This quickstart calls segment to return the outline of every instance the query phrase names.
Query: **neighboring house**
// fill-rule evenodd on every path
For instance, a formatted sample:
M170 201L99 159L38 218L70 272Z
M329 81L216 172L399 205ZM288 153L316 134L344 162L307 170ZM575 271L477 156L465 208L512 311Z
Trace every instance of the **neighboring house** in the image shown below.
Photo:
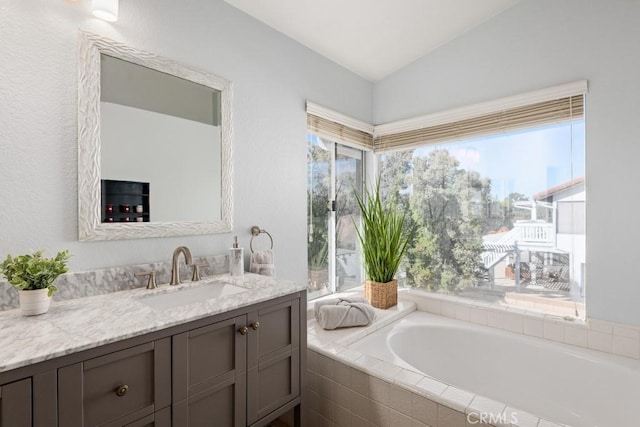
M534 200L553 204L555 213L554 218L556 238L556 248L569 254L571 286L572 292L579 291L582 297L584 293L585 249L586 245L585 238L585 181L583 176L551 188L543 192L534 195Z
M520 263L521 271L519 277L529 279L534 283L553 285L560 290L570 291L574 296L584 296L585 238L585 195L584 176L548 189L533 196L533 200L516 202L514 207L530 211L530 219L516 221L513 228L506 232L488 235L483 237L485 251L482 255L484 265L490 272L492 277L500 277L505 265Z

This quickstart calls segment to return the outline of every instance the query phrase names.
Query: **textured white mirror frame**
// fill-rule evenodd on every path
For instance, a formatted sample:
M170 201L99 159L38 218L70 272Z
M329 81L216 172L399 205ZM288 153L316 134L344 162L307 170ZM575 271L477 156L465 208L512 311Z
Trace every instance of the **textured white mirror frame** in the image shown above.
M233 226L232 145L232 87L231 82L207 72L181 64L175 61L129 47L123 44L92 33L80 31L79 46L78 105L78 217L79 241L134 239L194 235L199 235L230 232ZM100 126L100 93L101 53L210 87L221 92L221 220L209 221L144 222L138 223L101 223L101 172L100 155L101 149Z

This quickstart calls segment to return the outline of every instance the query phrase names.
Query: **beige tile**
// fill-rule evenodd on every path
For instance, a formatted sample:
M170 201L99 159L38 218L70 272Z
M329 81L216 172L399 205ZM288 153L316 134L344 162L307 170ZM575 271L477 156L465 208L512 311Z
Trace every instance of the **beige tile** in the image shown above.
M337 404L334 407L334 417L333 421L337 427L351 427L351 412L346 408Z
M422 423L435 426L437 423L437 404L431 400L416 394L412 392L411 409L411 417Z
M544 335L544 323L543 319L530 317L524 317L523 322L523 334L542 338Z
M475 395L466 391L450 386L441 394L441 398L444 403L451 408L457 411L464 413L466 409L469 405L475 396Z
M369 396L375 401L388 406L390 403L390 384L387 382L378 378L370 377L369 384Z
M440 315L441 313L441 302L438 300L431 299L427 299L426 304L426 311L435 314Z
M317 411L315 412L319 411L320 407L320 398L318 393L310 390L309 395L309 406L310 410Z
M588 329L602 333L613 334L613 329L614 325L613 322L602 320L590 318L587 321Z
M409 416L411 416L412 404L412 393L409 391L396 385L392 384L390 387L390 408Z
M523 316L519 314L513 313L505 313L504 318L505 329L509 331L518 333L523 334Z
M351 427L370 427L369 423L365 418L361 417L356 414L352 413L351 416Z
M441 315L446 317L455 318L456 318L456 307L457 306L452 303L443 301L441 303Z
M390 427L390 409L388 406L382 405L374 401L370 401L369 421L374 425L378 427Z
M487 325L488 320L487 311L486 309L475 307L471 307L470 312L470 318L471 322L482 325Z
M553 320L548 319L544 319L543 323L544 325L544 338L547 339L558 342L564 342L565 338L565 325L561 322Z
M322 376L318 376L318 391L319 395L324 397L331 398L333 391L333 381L330 380Z
M633 358L637 359L640 358L640 342L635 338L630 338L622 336L613 335L613 353L617 355Z
M362 353L356 350L350 349L348 347L348 349L341 353L340 354L340 359L349 362L353 363L357 360L363 356Z
M318 392L318 377L316 373L314 372L308 371L307 374L307 383L310 390L313 391Z
M627 338L636 339L636 340L640 339L640 329L637 327L628 325L618 324L613 324L613 332L614 336L622 336Z
M394 410L390 408L390 425L394 427L412 427L412 421L410 417L404 414Z
M318 353L312 350L308 350L307 353L307 368L312 371L317 372L318 370L317 363L318 357Z
M470 321L471 319L471 310L469 306L460 304L456 304L455 309L455 318L461 320L466 321Z
M334 360L334 381L339 383L349 388L351 383L350 380L350 372L351 368L344 364Z
M447 389L447 385L434 379L428 377L424 377L415 387L419 393L428 397L435 397L439 396Z
M587 334L588 348L592 349L611 353L613 349L613 335L610 333L605 333L590 329Z
M334 387L332 396L332 400L337 403L348 409L350 408L350 402L351 390L348 388L338 383L334 382L333 385Z
M355 368L350 368L350 388L355 391L365 396L369 396L369 375Z
M466 418L465 414L454 410L446 406L442 405L438 405L438 414L437 427L466 427Z
M487 325L491 327L501 329L505 329L505 314L503 311L491 309L492 310L487 310Z
M350 398L351 401L350 406L350 411L355 414L366 419L368 417L369 405L370 401L368 397L362 395L356 392L352 391Z
M318 412L324 417L329 420L333 421L334 417L334 403L331 399L321 396L320 395L319 401L320 407Z
M432 427L428 425L420 422L414 419L412 419L412 423L411 426L414 427ZM432 425L435 426L435 425L436 424Z
M539 418L527 412L522 411L511 407L507 407L504 412L505 416L504 421L508 422L512 425L516 425L519 427L537 427L539 422Z
M318 356L317 371L319 374L333 381L334 375L334 360L326 356L319 354Z
M406 369L402 369L393 379L395 383L401 384L414 385L421 381L425 376L412 371Z
M379 361L376 363L371 365L368 370L371 374L386 380L386 381L393 382L394 377L399 374L403 370L399 366L389 363L385 361Z
M481 396L476 395L471 403L467 408L466 413L468 414L472 414L479 416L480 420L485 420L483 419L492 420L499 419L506 408L506 405L500 402Z
M565 325L565 343L572 345L583 347L587 347L587 331L586 327L569 325Z

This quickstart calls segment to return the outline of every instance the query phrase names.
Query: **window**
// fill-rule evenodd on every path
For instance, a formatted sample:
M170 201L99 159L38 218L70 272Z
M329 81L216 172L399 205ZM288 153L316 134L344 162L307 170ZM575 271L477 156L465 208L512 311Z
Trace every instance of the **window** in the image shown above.
M557 123L433 144L419 146L413 145L408 149L380 154L378 160L385 191L396 193L408 211L416 232L408 250L400 280L407 286L422 288L430 291L531 308L535 307L560 315L574 315L583 302L584 290L584 164L585 128L582 116Z
M434 292L455 295L571 316L583 315L585 244L584 212L585 208L585 138L584 105L588 82L581 81L375 127L374 145L386 192L394 191L409 212L416 232L408 250L400 280L407 286L419 287Z

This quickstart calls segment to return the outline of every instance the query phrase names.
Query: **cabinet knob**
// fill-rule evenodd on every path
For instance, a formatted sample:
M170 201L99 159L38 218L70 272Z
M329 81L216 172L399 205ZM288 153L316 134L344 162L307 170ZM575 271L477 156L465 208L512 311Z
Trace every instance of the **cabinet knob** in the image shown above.
M239 329L239 333L242 335L246 335L248 332L248 328L245 326L244 326Z
M260 325L261 324L257 321L254 322L250 324L252 325L250 325L253 330L258 330L258 329Z
M121 397L125 395L128 391L128 385L119 385L121 386L117 387L115 393L116 391L117 396Z

